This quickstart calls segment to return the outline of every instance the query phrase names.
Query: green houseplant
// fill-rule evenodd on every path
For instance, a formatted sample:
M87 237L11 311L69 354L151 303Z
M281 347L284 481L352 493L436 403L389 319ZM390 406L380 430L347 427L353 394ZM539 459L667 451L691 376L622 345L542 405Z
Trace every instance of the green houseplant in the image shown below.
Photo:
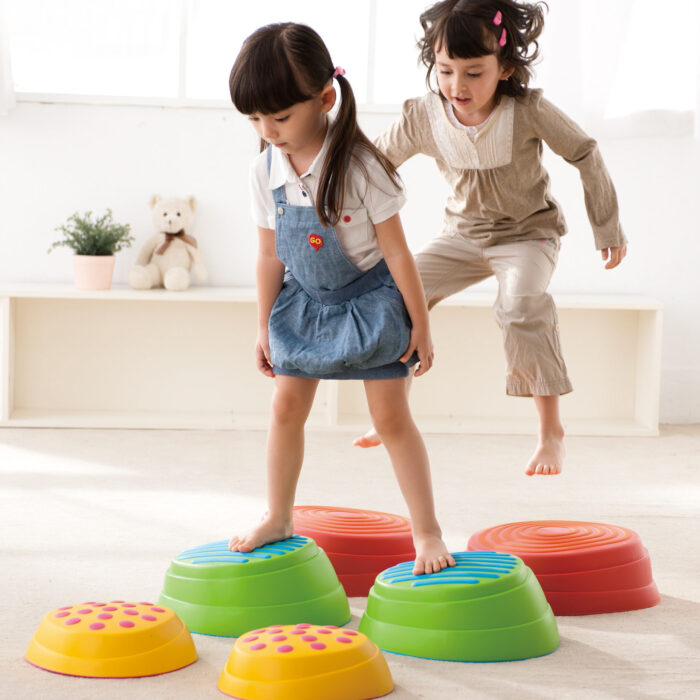
M115 261L115 253L131 245L134 239L130 234L130 224L119 224L112 219L112 211L108 208L102 216L94 218L91 210L81 216L77 212L70 216L65 223L55 229L63 234L62 238L51 245L49 252L58 247L68 247L74 251L73 261L76 288L83 290L110 289Z

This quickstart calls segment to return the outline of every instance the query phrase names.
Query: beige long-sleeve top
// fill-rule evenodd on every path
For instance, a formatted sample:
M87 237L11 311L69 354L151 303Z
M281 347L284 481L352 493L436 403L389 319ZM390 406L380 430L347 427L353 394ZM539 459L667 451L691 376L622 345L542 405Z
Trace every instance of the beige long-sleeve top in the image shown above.
M624 245L626 240L620 224L616 192L595 141L574 122L543 97L540 89L529 89L523 98L502 97L491 119L472 141L466 131L456 128L448 119L441 97L433 93L405 101L401 116L375 143L397 167L413 155L421 153L432 157L451 188L445 211L445 232L464 235L476 245L484 247L499 243L564 235L567 229L561 208L551 194L549 177L542 163L542 141L579 170L583 186L585 204L598 249Z

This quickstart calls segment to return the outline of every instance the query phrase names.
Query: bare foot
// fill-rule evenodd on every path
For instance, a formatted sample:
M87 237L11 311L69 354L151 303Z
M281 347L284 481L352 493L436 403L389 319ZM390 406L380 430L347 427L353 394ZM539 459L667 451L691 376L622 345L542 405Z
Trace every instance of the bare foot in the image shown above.
M228 547L230 551L249 552L265 544L286 539L293 535L294 526L292 520L280 520L272 519L267 513L258 526L246 533L241 535L235 535L230 539Z
M564 458L566 454L564 443L564 432L559 433L548 434L540 436L537 448L526 468L525 475L555 475L561 472Z
M449 552L440 535L427 535L425 536L414 536L414 544L416 552L416 556L413 573L415 575L435 573L441 570L455 565L455 560Z
M381 445L382 441L374 429L375 428L371 428L367 433L353 441L353 445L364 448L375 447Z

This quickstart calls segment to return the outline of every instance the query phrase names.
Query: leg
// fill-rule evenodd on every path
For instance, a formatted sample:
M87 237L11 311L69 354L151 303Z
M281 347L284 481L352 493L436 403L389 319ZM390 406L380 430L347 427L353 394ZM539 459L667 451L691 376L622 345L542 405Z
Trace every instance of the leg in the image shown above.
M432 240L425 249L416 255L416 262L424 289L428 308L431 309L441 300L491 276L493 272L484 258L482 250L458 236L442 235ZM365 448L381 445L383 441L373 426L368 432L353 441L353 445ZM413 376L412 372L406 382L406 392L409 396Z
M499 282L499 294L493 309L495 317L503 332L507 369L506 387L508 395L521 396L533 396L539 416L539 439L537 448L526 468L526 474L558 474L561 470L565 452L563 441L564 433L559 414L559 396L572 390L559 344L557 313L552 298L546 291L557 259L559 241L535 240L493 246L488 253L490 261Z
M533 396L539 417L539 440L536 450L527 466L525 473L529 475L538 474L551 475L560 473L565 454L564 439L564 431L559 414L559 395L550 396Z
M436 572L455 564L442 539L441 530L436 518L428 457L424 444L411 416L403 379L366 380L365 389L372 420L388 452L401 490L411 517L416 558L413 574L419 574Z
M242 535L233 535L228 546L231 551L248 552L267 543L289 538L293 533L293 508L296 488L303 460L304 446L304 426L312 405L318 382L314 379L277 375L275 379L275 386L267 444L267 491L268 511L256 527Z

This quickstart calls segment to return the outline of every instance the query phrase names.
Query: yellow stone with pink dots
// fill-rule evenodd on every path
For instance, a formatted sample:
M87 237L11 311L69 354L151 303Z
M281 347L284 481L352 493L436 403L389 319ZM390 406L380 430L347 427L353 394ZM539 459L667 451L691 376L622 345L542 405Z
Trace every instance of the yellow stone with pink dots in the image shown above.
M356 700L379 697L392 691L393 683L390 672L381 651L362 633L349 629L300 623L296 625L267 626L239 636L220 676L218 688L232 697L243 697L249 700L328 700Z
M175 670L194 662L197 656L189 631L173 611L168 608L148 602L114 600L107 602L90 601L76 605L62 606L46 614L29 645L25 658L34 665L47 670L69 675L93 677L132 677L154 675Z

